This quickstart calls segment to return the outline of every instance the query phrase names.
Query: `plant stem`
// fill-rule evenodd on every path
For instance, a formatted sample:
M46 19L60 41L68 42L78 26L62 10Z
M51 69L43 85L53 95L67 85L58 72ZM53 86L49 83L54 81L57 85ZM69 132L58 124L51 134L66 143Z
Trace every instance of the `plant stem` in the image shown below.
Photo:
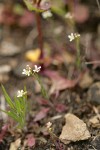
M77 38L76 41L76 45L77 53L76 64L78 69L80 70L81 68L81 62L80 49L79 38Z
M41 25L41 20L40 16L38 12L35 13L37 25L38 35L38 41L41 52L40 59L43 59L44 55L43 54L43 39Z

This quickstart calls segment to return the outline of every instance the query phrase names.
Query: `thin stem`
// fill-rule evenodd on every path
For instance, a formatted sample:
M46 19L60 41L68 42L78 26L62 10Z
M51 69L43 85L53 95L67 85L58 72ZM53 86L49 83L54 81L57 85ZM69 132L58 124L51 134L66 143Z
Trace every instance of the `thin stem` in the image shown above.
M99 12L100 10L100 4L98 0L96 0L96 2L98 6Z
M44 57L43 52L43 39L41 25L41 19L39 13L36 12L35 14L36 18L37 25L38 35L38 41L41 52L40 59L43 59L43 55Z
M86 65L95 64L96 64L100 63L100 61L91 61L89 62L85 62Z
M76 41L76 45L77 53L77 57L76 64L79 69L81 69L81 60L80 51L79 38L77 38Z

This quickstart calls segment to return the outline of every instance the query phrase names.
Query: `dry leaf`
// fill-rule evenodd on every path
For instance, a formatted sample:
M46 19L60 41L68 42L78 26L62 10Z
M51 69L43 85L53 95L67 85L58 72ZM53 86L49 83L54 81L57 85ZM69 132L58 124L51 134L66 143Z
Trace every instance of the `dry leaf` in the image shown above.
M34 122L39 121L44 118L45 118L50 109L51 108L42 108L42 110L35 116L34 121Z

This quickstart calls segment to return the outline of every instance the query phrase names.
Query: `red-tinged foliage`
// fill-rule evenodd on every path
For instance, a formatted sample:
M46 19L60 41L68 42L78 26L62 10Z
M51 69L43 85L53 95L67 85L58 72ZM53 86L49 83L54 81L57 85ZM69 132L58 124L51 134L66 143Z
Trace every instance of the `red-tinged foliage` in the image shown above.
M35 146L36 141L33 135L34 134L28 134L27 137L27 146L31 147Z
M40 105L49 106L49 101L45 99L40 98L38 99L37 100L37 101Z
M77 4L75 7L75 9L73 11L74 17L76 21L76 22L81 23L82 23L88 20L89 16L89 8L87 6L83 5L81 5ZM81 13L80 14L80 12L81 12Z
M2 142L3 138L4 138L6 133L7 133L8 127L8 125L4 125L1 130L0 135L0 142Z
M81 75L79 75L76 79L70 80L65 78L61 76L60 76L58 72L54 71L52 71L48 70L44 72L45 75L49 77L52 81L51 93L54 93L56 91L65 90L63 89L72 88L76 86L76 85L79 81L81 77Z
M25 27L32 26L34 23L34 14L33 13L26 10L25 9L23 16L20 17L18 22L20 23L18 23L21 27Z
M34 119L34 122L40 121L42 119L46 117L50 109L51 108L43 108L39 111L41 112L38 112Z
M55 107L56 111L60 113L66 111L67 107L63 104L56 104Z

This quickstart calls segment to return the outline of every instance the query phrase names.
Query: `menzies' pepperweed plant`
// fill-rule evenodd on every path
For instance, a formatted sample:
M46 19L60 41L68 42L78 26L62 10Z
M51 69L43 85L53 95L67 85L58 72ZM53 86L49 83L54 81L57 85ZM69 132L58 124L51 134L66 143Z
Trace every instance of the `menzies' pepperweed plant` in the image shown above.
M37 80L41 87L41 93L44 98L48 99L49 97L47 92L43 85L43 84L38 73L40 71L41 67L42 66L37 67L39 66L35 65L33 70L28 66L30 65L27 65L25 70L24 68L22 74L25 74L27 76L32 76Z
M18 128L23 128L25 125L26 115L28 106L27 99L27 92L25 87L24 90L22 90L18 91L17 95L15 96L13 102L10 97L6 91L3 85L2 86L3 93L5 97L5 99L6 101L9 106L9 110L8 111L0 110L4 112L14 120L18 123Z

